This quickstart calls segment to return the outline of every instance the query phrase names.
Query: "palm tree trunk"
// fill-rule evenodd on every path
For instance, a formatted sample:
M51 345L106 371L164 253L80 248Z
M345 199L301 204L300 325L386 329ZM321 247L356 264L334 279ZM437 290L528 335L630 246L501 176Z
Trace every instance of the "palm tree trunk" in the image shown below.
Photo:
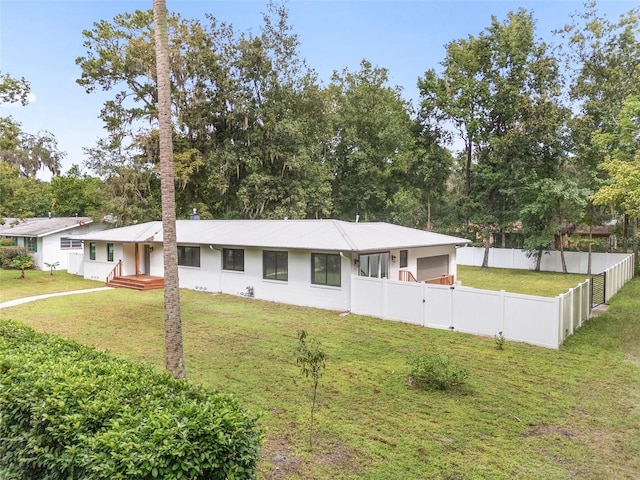
M162 212L164 255L164 273L165 345L165 360L166 368L176 378L186 378L186 371L184 362L178 274L174 171L172 137L170 71L168 48L168 33L166 0L153 0L158 94L158 108Z

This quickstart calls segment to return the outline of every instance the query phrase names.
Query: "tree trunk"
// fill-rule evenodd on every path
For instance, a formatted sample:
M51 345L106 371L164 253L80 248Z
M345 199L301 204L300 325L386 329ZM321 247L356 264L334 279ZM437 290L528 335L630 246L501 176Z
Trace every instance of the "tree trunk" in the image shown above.
M472 141L470 135L466 145L466 160L465 183L465 196L469 197L470 193L471 172L472 158Z
M633 221L633 251L636 265L640 265L640 260L638 256L638 227L639 219L637 216Z
M488 268L489 255L490 251L490 240L491 236L489 231L485 240L485 247L482 265L480 266L483 268Z
M560 234L560 254L563 273L568 273L566 263L564 252L564 239L561 231Z
M431 194L427 193L427 231L432 231L431 216L431 208L430 195Z
M178 272L176 226L174 168L173 157L171 108L170 73L168 46L168 33L166 0L153 0L154 14L158 96L159 141L160 153L161 191L164 255L164 273L165 345L165 360L166 368L176 378L186 378L186 373L184 362Z
M592 225L590 225L589 228L589 232L588 253L588 259L587 274L591 276L592 260Z
M541 260L543 252L541 248L537 251L536 258L536 263L535 270L536 272L540 272L541 264Z

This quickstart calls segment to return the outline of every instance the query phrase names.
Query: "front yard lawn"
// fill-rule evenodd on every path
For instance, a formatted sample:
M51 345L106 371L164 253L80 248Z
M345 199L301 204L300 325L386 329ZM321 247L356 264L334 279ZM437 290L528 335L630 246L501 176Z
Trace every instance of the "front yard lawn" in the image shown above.
M69 274L65 271L55 271L53 275L47 270L25 270L25 279L19 279L20 274L20 270L0 269L0 303L24 297L53 293L75 290L89 289L104 286L105 283L82 279L84 278L77 275Z
M612 300L609 310L577 331L559 351L508 342L503 350L497 350L495 340L365 317L192 291L181 291L186 363L189 381L237 395L250 410L262 412L261 424L267 431L259 468L260 479L565 479L638 478L640 470L640 280L633 280ZM21 321L41 331L60 334L130 360L146 362L163 370L163 291L140 292L118 289L69 297L55 298L0 310L0 317ZM471 372L467 387L450 393L417 391L408 383L408 354L427 351L443 353ZM308 449L311 383L302 377L295 363L297 331L303 329L322 342L328 359L319 385L313 450Z

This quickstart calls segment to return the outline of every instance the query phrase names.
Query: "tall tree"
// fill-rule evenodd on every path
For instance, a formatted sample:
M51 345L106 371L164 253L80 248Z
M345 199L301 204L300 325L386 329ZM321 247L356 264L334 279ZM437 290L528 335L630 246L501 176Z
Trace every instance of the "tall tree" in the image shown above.
M159 127L159 140L161 179L164 267L165 357L166 368L177 378L186 378L186 371L184 360L180 302L178 268L176 225L174 172L172 133L170 66L169 62L167 12L166 0L154 0L153 4L155 31L155 42L158 96L157 108Z
M358 72L351 72L345 69L341 74L335 72L328 88L333 112L330 116L333 126L333 136L326 155L332 166L334 178L333 186L334 212L338 218L353 219L358 213L363 220L385 220L388 202L406 185L407 175L414 148L413 126L410 115L410 107L402 97L400 89L388 86L388 70L374 66L364 59Z
M535 39L535 24L532 14L522 9L508 14L504 22L492 16L491 25L478 35L450 42L447 46L441 75L432 68L418 82L421 96L421 120L432 127L434 122L453 125L455 132L449 132L450 139L458 136L464 143L464 185L463 194L457 203L461 219L483 239L486 247L483 265L487 264L490 238L512 226L518 219L522 203L529 198L523 194L527 185L538 179L549 176L561 166L564 151L559 141L567 112L559 104L558 70L555 59L549 54L546 44Z
M599 12L595 1L587 1L582 9L573 14L569 23L557 33L565 40L565 44L560 46L566 58L566 69L569 79L569 95L574 104L573 109L575 113L571 121L574 159L577 164L576 177L585 187L595 191L607 183L608 169L598 168L603 158L601 147L594 142L596 131L601 135L617 132L620 113L627 98L632 95L640 95L640 8L633 8L617 20L611 20ZM623 231L623 249L627 244L627 233ZM597 211L592 205L587 212ZM592 220L592 214L585 220Z
M608 129L598 131L593 134L594 145L606 156L600 167L608 173L608 179L593 196L593 200L596 205L606 205L618 208L633 219L633 250L635 255L636 263L640 264L638 257L638 222L640 218L640 95L628 96L618 117L617 124Z
M51 206L51 211L54 216L88 216L99 219L106 213L104 207L107 199L105 191L103 189L103 182L101 179L82 174L78 166L74 164L66 174L55 177L50 181L50 187L52 199Z

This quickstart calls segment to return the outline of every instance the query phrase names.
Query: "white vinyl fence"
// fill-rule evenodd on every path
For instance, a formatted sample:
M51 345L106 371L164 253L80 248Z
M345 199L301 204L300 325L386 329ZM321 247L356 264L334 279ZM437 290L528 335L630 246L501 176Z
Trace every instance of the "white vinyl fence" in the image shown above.
M71 274L80 275L84 274L84 253L68 252L67 272Z
M589 279L565 293L554 298L516 294L503 291L490 291L461 286L444 286L355 276L351 276L351 312L433 328L445 329L481 335L495 336L500 332L508 340L557 349L567 336L571 334L589 318L591 310ZM617 292L633 275L633 256L629 255L624 259L606 270L607 299Z
M527 269L533 270L535 266L535 258L527 256L527 250L500 248L490 248L489 252L488 267L499 268ZM630 254L618 253L591 253L591 273L601 273L627 258ZM484 247L470 247L466 246L456 249L456 260L458 265L481 266L485 251ZM568 273L588 274L588 252L564 252ZM559 251L545 251L542 256L541 263L541 271L562 272L562 265Z

